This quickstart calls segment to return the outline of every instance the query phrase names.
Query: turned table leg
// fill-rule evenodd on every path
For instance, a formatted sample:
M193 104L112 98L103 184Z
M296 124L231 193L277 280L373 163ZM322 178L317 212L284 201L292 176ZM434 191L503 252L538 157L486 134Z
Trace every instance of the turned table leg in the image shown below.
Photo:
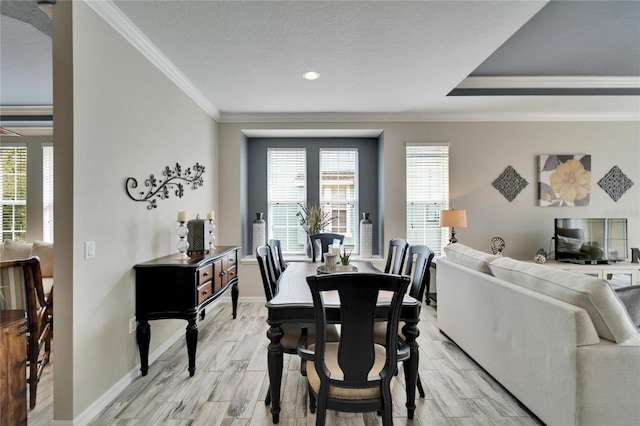
M148 358L150 342L150 326L148 321L144 320L138 322L136 329L136 338L139 350L140 356L141 366L140 370L142 374L142 376L146 376L148 372Z
M273 423L277 424L279 422L280 404L280 395L283 364L283 355L282 346L280 341L284 333L279 324L272 324L267 332L267 336L270 340L270 344L268 346L268 368L270 383L271 409Z

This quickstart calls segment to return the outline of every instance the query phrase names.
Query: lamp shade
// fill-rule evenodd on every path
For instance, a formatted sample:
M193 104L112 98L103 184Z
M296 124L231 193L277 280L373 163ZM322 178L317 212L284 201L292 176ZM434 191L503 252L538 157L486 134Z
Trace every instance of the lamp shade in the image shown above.
M441 210L440 215L440 226L445 227L466 228L467 226L466 210L456 210L452 209L450 210Z

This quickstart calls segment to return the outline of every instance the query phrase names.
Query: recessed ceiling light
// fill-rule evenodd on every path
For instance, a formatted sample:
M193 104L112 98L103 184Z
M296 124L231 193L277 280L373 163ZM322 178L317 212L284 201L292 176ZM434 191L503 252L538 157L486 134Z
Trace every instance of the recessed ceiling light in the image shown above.
M321 75L317 72L313 71L308 71L304 73L303 74L303 78L305 78L307 80L315 80L319 78L320 76Z

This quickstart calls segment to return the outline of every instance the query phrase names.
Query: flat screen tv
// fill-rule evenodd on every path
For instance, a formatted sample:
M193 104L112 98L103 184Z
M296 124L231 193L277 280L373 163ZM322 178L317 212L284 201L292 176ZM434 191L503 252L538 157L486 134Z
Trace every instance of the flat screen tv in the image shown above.
M627 218L556 218L554 228L555 252L555 260L577 263L606 263L626 260L628 248L627 235Z

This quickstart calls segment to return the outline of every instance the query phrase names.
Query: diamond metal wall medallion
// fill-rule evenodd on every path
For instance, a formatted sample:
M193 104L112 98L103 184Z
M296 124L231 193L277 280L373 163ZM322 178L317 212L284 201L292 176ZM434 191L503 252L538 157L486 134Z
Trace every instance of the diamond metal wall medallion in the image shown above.
M508 166L500 176L493 181L492 185L510 202L528 185L527 181L519 175L512 166Z
M633 183L621 170L618 166L613 166L609 172L602 178L598 182L598 184L616 203L621 197L633 184Z

